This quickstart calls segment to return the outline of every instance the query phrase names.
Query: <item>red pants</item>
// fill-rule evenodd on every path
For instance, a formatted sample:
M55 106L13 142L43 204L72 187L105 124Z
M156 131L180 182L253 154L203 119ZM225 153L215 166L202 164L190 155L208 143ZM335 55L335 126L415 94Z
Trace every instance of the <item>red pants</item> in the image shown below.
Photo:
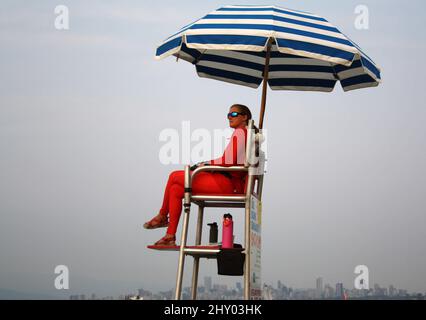
M184 196L184 170L180 170L176 171L173 171L169 176L165 191L162 207L159 213L165 215L169 214L169 226L167 232L168 234L172 235L176 234L178 224L182 209L182 200ZM192 192L195 194L232 194L234 188L232 184L231 179L219 173L205 172L201 172L196 175L192 182Z

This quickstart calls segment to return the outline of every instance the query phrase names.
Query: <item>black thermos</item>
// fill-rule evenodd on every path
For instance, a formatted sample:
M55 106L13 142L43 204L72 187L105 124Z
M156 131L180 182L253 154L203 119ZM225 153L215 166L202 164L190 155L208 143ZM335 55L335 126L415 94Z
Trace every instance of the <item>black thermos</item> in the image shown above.
M218 242L218 226L216 222L215 222L207 224L210 226L209 241L210 244L217 244Z

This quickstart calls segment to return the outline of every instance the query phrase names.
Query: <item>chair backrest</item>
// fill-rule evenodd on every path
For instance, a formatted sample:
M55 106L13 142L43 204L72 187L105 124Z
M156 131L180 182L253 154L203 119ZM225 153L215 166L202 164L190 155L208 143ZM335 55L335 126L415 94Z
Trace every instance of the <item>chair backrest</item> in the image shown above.
M264 141L264 137L262 133L255 125L253 120L249 120L247 128L247 137L246 152L245 167L249 169L249 173L256 175L264 175L265 160L265 153L262 148L262 144Z
M260 200L261 200L263 185L263 178L265 170L265 163L266 159L264 150L262 148L262 144L265 140L263 135L261 131L257 129L255 125L253 120L249 120L247 131L247 139L246 152L245 167L248 168L248 177L245 188L246 192L250 192L250 195L253 194ZM251 190L247 190L249 185Z

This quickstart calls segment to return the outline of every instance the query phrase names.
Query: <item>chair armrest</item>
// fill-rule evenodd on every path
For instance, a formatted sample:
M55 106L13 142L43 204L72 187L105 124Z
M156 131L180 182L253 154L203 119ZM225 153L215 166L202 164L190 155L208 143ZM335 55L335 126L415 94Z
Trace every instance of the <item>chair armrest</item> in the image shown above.
M248 168L244 166L234 166L226 167L214 165L206 165L199 167L192 172L192 174L190 174L189 180L188 182L185 175L185 184L188 188L192 188L192 181L193 179L198 173L203 172L248 172ZM187 171L188 169L189 171L189 165L184 168L188 167Z

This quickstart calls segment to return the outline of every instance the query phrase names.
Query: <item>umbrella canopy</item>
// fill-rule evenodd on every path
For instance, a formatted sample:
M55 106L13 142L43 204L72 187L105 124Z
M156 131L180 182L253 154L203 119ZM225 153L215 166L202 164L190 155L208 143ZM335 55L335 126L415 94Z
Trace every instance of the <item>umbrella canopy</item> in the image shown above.
M325 19L314 14L281 8L276 6L225 6L186 26L163 42L157 49L156 58L160 59L173 55L194 64L199 76L256 88L264 81L262 102L261 123L263 122L264 104L266 100L266 83L274 90L290 90L330 92L339 80L344 91L377 86L380 81L380 70L373 61L351 40Z

